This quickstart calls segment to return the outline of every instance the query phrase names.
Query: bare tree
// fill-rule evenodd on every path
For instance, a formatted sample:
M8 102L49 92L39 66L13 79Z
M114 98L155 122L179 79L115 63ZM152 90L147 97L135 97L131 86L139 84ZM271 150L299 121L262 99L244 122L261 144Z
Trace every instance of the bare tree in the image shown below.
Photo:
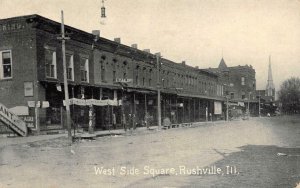
M300 111L300 78L296 77L293 77L288 79L283 82L278 93L279 99L282 105L282 108L283 112L290 113L299 113Z

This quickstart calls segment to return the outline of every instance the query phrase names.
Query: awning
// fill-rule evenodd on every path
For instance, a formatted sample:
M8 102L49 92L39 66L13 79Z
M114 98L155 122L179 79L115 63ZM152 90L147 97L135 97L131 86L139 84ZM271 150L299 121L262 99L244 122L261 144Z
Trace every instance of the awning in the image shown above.
M204 99L210 99L220 101L225 101L225 98L219 97L214 97L202 95L198 95L184 94L178 93L178 96L187 97L199 98Z
M154 91L142 89L130 88L129 88L125 89L128 91L126 92L135 92L147 94L154 94L158 92Z

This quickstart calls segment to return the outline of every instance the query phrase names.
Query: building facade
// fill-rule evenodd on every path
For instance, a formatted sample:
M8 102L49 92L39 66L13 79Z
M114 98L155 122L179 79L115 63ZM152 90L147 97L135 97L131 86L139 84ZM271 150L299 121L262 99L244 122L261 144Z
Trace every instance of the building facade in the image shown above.
M222 58L219 64L218 68L210 68L206 70L213 72L219 76L220 84L223 85L224 94L228 99L232 108L240 108L242 113L246 113L247 110L249 110L251 115L255 116L258 115L258 101L256 97L256 86L255 69L251 65L237 66L228 67L224 59Z
M121 44L121 39L110 40L100 37L97 32L88 33L66 25L65 31L70 38L66 43L67 76L72 120L73 127L86 127L91 119L91 113L93 118L93 123L96 129L102 129L121 128L151 125L157 125L157 89L161 89L162 120L169 118L172 123L203 121L221 118L224 114L221 103L224 101L223 90L217 74L181 63L176 63L146 51L139 50L135 44L131 47ZM56 22L38 15L25 16L5 19L0 20L0 56L1 62L0 77L0 102L9 108L33 121L30 128L34 130L45 130L55 128L63 128L65 116L63 81L62 44L58 37L61 33L60 24Z

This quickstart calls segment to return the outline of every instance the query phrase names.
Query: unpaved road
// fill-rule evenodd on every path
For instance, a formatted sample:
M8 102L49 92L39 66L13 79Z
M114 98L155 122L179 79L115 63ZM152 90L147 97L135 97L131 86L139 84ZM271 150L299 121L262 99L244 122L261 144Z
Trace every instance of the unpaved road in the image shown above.
M219 123L191 128L181 128L163 131L149 131L137 134L130 134L123 136L100 137L93 141L82 141L74 143L70 148L66 142L66 138L59 138L27 143L5 146L0 146L0 187L47 187L51 188L62 187L281 187L295 187L300 180L300 117L294 116L282 116L284 117L261 118L254 118L248 121L234 121L227 123Z

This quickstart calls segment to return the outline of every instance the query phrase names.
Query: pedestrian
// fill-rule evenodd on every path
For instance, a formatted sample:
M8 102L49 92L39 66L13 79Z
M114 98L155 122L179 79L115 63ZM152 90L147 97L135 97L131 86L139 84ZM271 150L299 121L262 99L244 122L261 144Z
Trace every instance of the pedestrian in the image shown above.
M113 128L116 129L116 114L114 112L112 115L112 120Z
M127 125L126 116L123 112L122 117L122 122L124 130L127 131Z

